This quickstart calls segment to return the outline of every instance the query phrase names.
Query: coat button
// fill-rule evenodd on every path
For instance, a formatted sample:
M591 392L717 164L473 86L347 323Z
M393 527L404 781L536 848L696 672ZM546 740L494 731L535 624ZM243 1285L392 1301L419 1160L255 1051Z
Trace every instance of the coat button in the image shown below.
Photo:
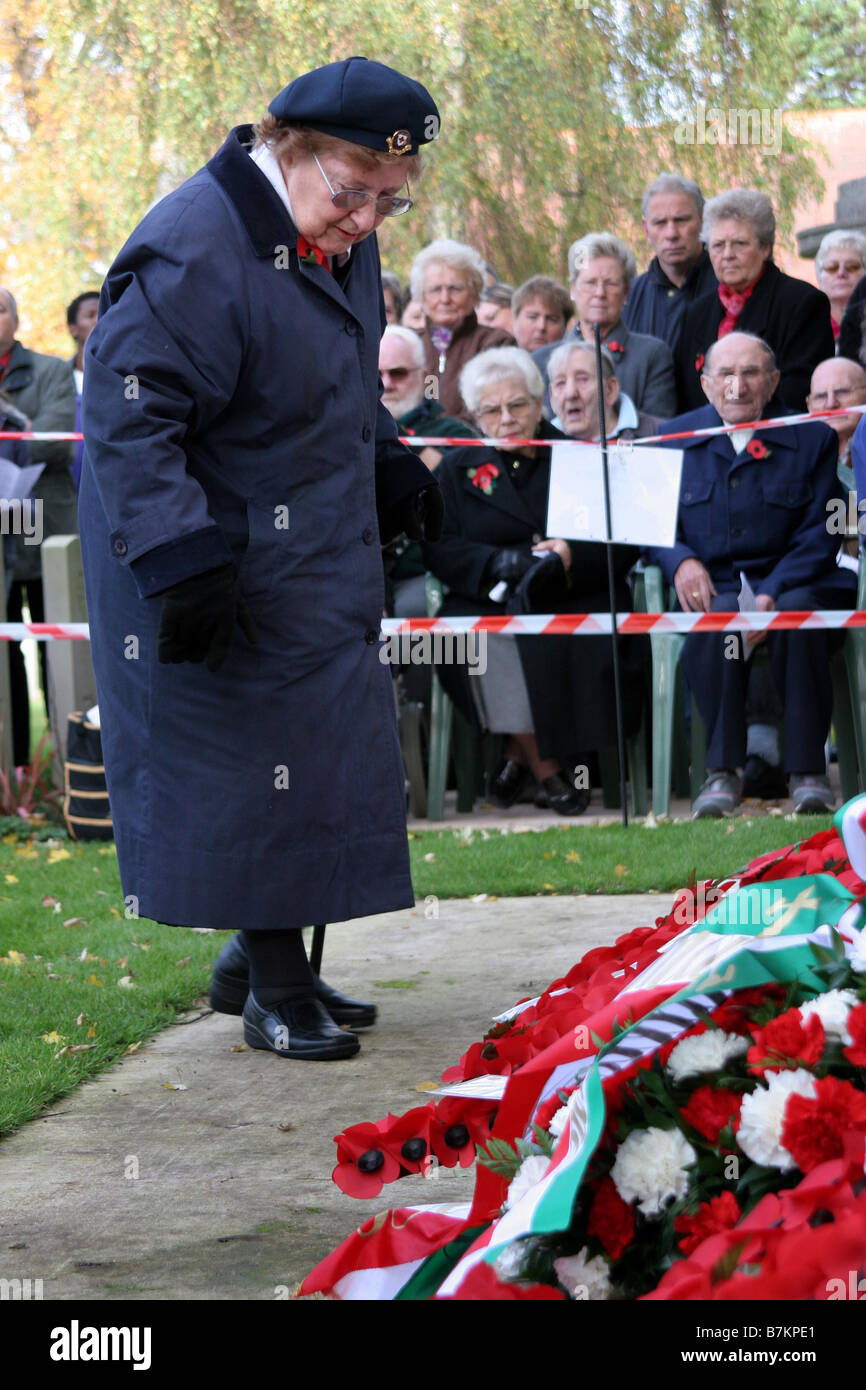
M377 642L379 634L375 629L369 628L365 634L365 641L369 646Z
M116 538L112 544L112 550L115 555L122 556L126 554L128 549L127 542L121 538Z
M347 318L344 323L344 331L350 336L354 336L356 333L356 325L354 320Z
M361 434L363 442L367 442L371 439L372 433L371 428L369 425L365 425L362 429Z
M366 527L362 533L362 539L365 544L368 545L372 544L374 539L374 530L370 527Z
M740 478L735 476L729 480L729 486L733 489L737 488L740 484Z

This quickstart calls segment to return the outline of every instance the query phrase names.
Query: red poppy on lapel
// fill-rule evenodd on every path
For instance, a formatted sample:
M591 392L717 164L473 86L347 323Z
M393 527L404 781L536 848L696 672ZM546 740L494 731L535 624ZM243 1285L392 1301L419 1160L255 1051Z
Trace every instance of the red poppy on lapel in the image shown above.
M625 349L624 345L614 340L609 340L605 345L608 350L615 358L619 359L624 355Z
M700 373L703 369L705 361L705 354L701 353L695 358L695 370Z
M485 463L475 468L469 469L467 475L473 485L489 496L493 490L499 477L500 471L497 465L493 463Z
M746 451L752 458L759 459L765 459L769 457L771 452L761 440L752 438L746 446Z

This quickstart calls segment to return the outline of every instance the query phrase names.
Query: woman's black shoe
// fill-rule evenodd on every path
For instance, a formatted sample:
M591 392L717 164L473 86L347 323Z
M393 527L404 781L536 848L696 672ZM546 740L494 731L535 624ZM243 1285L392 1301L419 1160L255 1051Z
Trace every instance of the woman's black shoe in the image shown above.
M742 796L764 799L785 799L788 795L788 782L787 775L781 767L772 765L758 755L752 754L747 757L743 769Z
M506 808L514 804L526 789L533 776L529 768L509 759L490 784L490 797L499 807Z
M243 1012L249 991L249 960L239 932L226 944L214 964L210 992L211 1006L215 1011L240 1016ZM373 1026L377 1018L376 1004L367 1003L345 996L316 976L316 996L336 1024L347 1024L352 1028L364 1028Z
M251 1048L270 1050L285 1058L300 1060L329 1060L353 1057L360 1049L360 1042L356 1035L339 1028L315 995L299 1000L285 1000L269 1008L260 1006L250 991L243 1011L244 1039Z
M318 977L316 985L316 997L325 1008L330 1016L336 1023L347 1025L353 1029L372 1027L377 1021L377 1008L376 1004L359 1001L344 995Z
M562 815L579 815L585 811L591 801L591 792L586 788L575 789L559 774L554 774L541 782L535 802L536 806L550 809Z

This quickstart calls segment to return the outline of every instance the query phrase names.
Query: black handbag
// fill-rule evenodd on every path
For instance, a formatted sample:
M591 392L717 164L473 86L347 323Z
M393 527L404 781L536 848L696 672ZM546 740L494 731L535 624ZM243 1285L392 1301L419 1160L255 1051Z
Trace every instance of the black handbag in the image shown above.
M65 774L64 818L71 838L79 840L113 840L113 827L105 777L100 730L98 726L88 721L84 712L77 711L69 714Z

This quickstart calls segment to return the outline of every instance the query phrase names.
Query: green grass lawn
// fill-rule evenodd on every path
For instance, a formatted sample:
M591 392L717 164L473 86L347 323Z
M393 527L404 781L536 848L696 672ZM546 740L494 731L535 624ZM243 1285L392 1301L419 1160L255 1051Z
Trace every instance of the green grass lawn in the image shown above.
M0 1133L10 1133L50 1103L175 1019L207 991L211 964L226 939L223 933L204 934L126 916L113 844L77 844L50 826L33 839L21 838L26 826L6 820L0 826ZM540 832L506 832L475 829L411 833L409 845L416 896L448 897L675 891L692 877L722 877L754 857L829 827L831 818L737 818L727 822L665 823L653 829L564 825Z

